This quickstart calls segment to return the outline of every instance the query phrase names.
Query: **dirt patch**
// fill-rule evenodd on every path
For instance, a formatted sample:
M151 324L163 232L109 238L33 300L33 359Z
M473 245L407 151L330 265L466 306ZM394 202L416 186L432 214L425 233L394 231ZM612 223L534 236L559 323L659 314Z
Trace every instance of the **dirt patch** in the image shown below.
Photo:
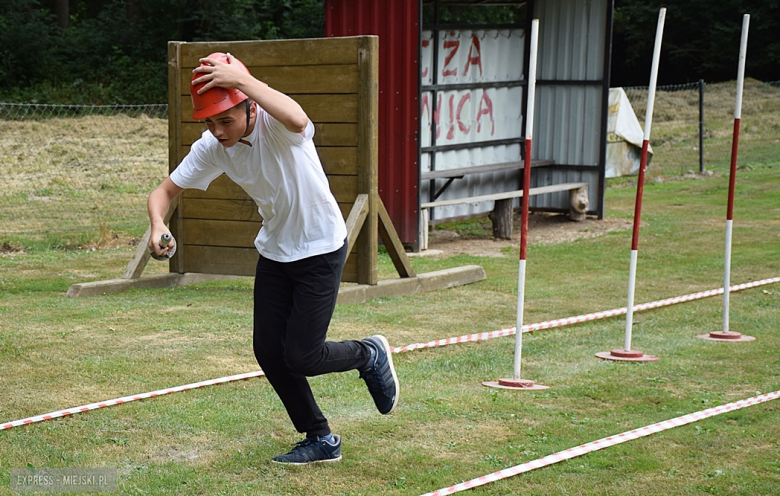
M119 235L112 230L108 231L103 230L99 237L79 247L79 249L84 249L89 251L104 250L114 250L120 248L136 247L140 240L140 238L129 236L123 236Z
M600 220L589 218L580 222L570 221L566 215L558 214L536 213L529 215L528 244L550 244L574 241L578 239L597 237L613 231L622 231L631 229L632 223L631 219L607 218ZM505 256L502 250L508 247L519 247L520 239L520 215L515 215L512 241L494 239L490 230L490 221L483 222L484 233L459 233L454 230L439 228L429 232L428 250L422 252L416 256L437 256L446 257L462 254L467 254L476 256L495 257Z

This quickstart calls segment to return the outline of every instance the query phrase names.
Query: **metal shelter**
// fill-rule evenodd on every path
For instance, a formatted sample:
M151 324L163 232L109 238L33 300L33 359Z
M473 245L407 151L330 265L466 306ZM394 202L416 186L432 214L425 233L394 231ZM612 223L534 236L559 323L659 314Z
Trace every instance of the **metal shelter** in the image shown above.
M540 21L539 48L532 185L534 189L563 183L588 183L589 214L603 218L610 64L614 0L503 0L325 0L327 36L379 35L379 193L404 244L415 249L420 247L421 204L434 200L483 195L517 189L521 179L520 169L506 164L524 161L522 124L525 113L523 99L529 47L524 35L534 17ZM479 73L490 77L450 77L455 38L478 40L465 53L466 61L486 54L492 36L510 39L510 47L497 45L497 52L490 56L494 67L479 66ZM517 7L519 16L511 24L451 23L444 14L459 9L501 5ZM484 215L492 209L492 201L431 208L431 222ZM569 212L569 195L563 191L533 196L530 205L536 211ZM481 125L488 108L480 94L504 94L492 112L503 112L498 133L487 137ZM470 105L471 120L443 119L444 114L462 112ZM458 141L458 130L466 128L475 136ZM452 141L446 138L457 123Z

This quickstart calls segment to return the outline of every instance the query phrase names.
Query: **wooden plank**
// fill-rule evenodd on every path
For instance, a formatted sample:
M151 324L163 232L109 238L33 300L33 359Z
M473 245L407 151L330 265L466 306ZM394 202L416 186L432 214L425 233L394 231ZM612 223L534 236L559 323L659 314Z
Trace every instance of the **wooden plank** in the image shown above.
M255 248L241 248L206 246L188 246L188 254L185 262L186 272L196 272L206 274L219 274L239 276L255 276L257 262L259 255ZM357 265L354 258L346 261L342 275L342 282L356 282L357 270Z
M340 202L338 205L345 220L347 219L354 205L354 203L347 203Z
M347 202L354 201L359 193L358 188L358 176L328 176L331 190L338 202Z
M189 151L189 145L190 145L197 140L200 139L203 132L207 130L205 123L198 121L200 122L181 122L182 146L186 146Z
M180 146L179 149L178 158L179 164L183 159L190 151L191 147L189 146Z
M259 255L254 246L250 248L220 247L214 246L186 246L187 252L185 267L186 272L248 276L254 276Z
M340 124L342 123L315 123L315 129L314 142L317 147L357 147L357 125L352 123ZM183 146L188 146L201 137L202 133L207 129L204 123L200 122L186 122L181 124L181 137Z
M460 178L466 175L481 173L487 173L504 171L524 168L524 161L517 161L477 166L443 170L430 171L422 172L420 176L422 180L426 180L444 178ZM534 159L531 163L531 167L538 167L552 165L556 162L552 160L540 160Z
M135 251L122 276L120 277L123 279L136 279L140 277L148 262L152 258L148 252L148 248L151 232L151 224L147 229L142 237L139 241Z
M346 224L348 233L347 237L348 243L348 253L351 253L361 229L369 212L368 199L368 195L364 194L359 194L346 220Z
M358 175L358 151L357 147L318 147L317 151L320 158L323 169L327 175Z
M378 228L379 234L397 271L402 278L416 277L416 273L411 264L406 254L403 244L398 236L388 212L380 198L378 201L378 212L379 224Z
M420 204L422 209L429 208L467 203L476 203L486 201L490 201L513 198L518 198L523 196L523 190L511 191L487 195L456 199L438 201ZM577 189L588 186L588 183L564 183L559 184L529 189L529 196Z
M357 57L358 37L341 37L337 38L304 39L286 40L211 42L182 43L182 64L187 67L194 67L199 65L199 59L211 53L218 52L230 52L242 61L246 66L271 66L286 65L290 66L305 65L354 64Z
M72 285L66 293L66 297L89 297L116 293L132 289L157 289L173 287L189 284L194 284L217 280L232 279L232 276L201 274L190 274L166 273L131 279L116 279L77 284Z
M324 95L316 95L298 94L300 95L289 95L299 103L312 122L317 123L358 123L358 98L356 94Z
M313 123L358 123L358 100L356 94L340 94L320 95L298 94L289 94L289 96L299 103ZM181 111L179 115L182 122L197 122L192 117L192 98L181 98ZM178 115L174 112L169 115Z
M220 220L262 222L262 218L258 211L257 206L254 201L249 198L239 199L219 199L197 198L189 198L183 207L183 218L188 219Z
M261 68L248 66L250 73L256 78L266 83L271 87L286 94L342 94L357 93L358 76L356 65L326 65L292 66L285 65L276 67L265 67ZM184 66L179 74L181 95L189 98L193 67Z
M187 259L191 255L190 250L193 245L244 248L254 248L254 240L262 225L258 222L213 220L191 219L183 219L184 233L180 243L187 254ZM184 269L188 272L201 272L191 269Z
M314 142L317 147L325 147L329 146L336 147L357 147L358 143L357 129L357 125L353 123L318 123L314 122L315 130Z
M178 83L179 79L177 75L181 69L181 42L169 42L168 47L168 77L169 129L168 133L169 143L169 172L174 170L179 162L178 152L182 143L182 137L181 120L171 117L181 115L182 107L181 89ZM170 219L169 228L175 239L181 239L182 235L181 209L176 209L175 215ZM169 272L183 273L183 261L184 255L180 249L169 261ZM187 99L191 107L191 99Z
M358 100L358 182L356 194L367 194L369 211L357 242L358 252L358 282L362 284L376 285L378 281L378 170L378 71L379 55L378 36L364 36L359 39L358 56L359 83ZM331 177L331 189L335 192L334 183Z

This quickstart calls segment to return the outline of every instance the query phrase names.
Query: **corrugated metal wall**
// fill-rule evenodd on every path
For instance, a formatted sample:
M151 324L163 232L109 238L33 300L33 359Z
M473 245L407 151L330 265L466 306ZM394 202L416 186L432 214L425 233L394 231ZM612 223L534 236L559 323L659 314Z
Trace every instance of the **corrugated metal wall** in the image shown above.
M556 166L534 169L531 187L583 180L590 184L590 212L603 216L603 198L606 113L605 97L608 93L609 57L613 0L529 0L529 6L534 18L540 19L540 34L533 158L555 160ZM379 103L379 184L380 193L402 241L416 247L418 234L419 198L428 198L429 181L419 182L418 120L420 113L419 74L422 68L418 62L420 50L420 0L325 0L327 36L347 36L371 34L380 36ZM509 189L517 184L518 172L508 172L478 176L454 182L441 198L467 196ZM436 154L436 168L461 167L491 160L461 150ZM568 211L568 192L532 197L531 207L538 210ZM518 155L520 146L503 145L492 152L496 163ZM463 205L439 213L438 217L465 215L485 206ZM421 167L427 171L429 157L425 157ZM488 176L489 184L482 184L482 176ZM430 102L429 113L435 106L435 102Z
M433 32L424 26L423 35L421 77L422 81L421 144L421 171L438 171L508 162L520 161L523 132L522 108L524 88L514 83L523 79L523 66L525 34L523 29L449 29L438 31L437 44L433 43ZM520 170L504 172L471 174L452 182L437 199L444 200L484 195L517 189L520 185ZM431 219L445 219L489 213L493 208L493 201L432 208ZM437 151L425 150L433 145L432 125L436 121L435 145L439 146L466 145L474 143L516 139L514 143ZM421 197L425 202L434 200L431 190L431 181L423 180L420 185ZM471 82L473 88L448 89L446 85L457 85ZM447 179L438 179L433 193L447 183ZM438 49L437 68L433 67L433 51ZM502 82L506 84L483 88L479 85ZM430 88L432 84L437 84L436 101Z
M611 37L611 18L612 0L536 0L534 4L534 17L540 19L540 32L537 77L537 98L534 129L533 158L550 159L556 161L556 167L534 170L531 187L574 181L589 182L590 210L603 215L604 136L606 119L604 95L608 88L609 59L605 57L606 45ZM568 192L533 197L530 207L544 210L568 209Z
M418 242L417 235L419 201L418 188L418 144L417 140L419 107L418 59L420 42L420 0L325 0L326 36L379 35L379 171L379 192L402 242L416 246Z

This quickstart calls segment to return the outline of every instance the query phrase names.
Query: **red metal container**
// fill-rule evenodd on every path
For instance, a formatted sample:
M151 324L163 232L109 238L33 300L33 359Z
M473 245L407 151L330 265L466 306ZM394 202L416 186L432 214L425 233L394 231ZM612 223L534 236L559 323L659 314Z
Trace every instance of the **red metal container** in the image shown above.
M379 109L378 122L379 156L378 170L379 178L379 193L403 243L416 247L418 243L419 196L418 191L419 175L418 124L419 112L419 69L420 19L421 13L419 0L325 0L326 37L342 36L379 35Z

